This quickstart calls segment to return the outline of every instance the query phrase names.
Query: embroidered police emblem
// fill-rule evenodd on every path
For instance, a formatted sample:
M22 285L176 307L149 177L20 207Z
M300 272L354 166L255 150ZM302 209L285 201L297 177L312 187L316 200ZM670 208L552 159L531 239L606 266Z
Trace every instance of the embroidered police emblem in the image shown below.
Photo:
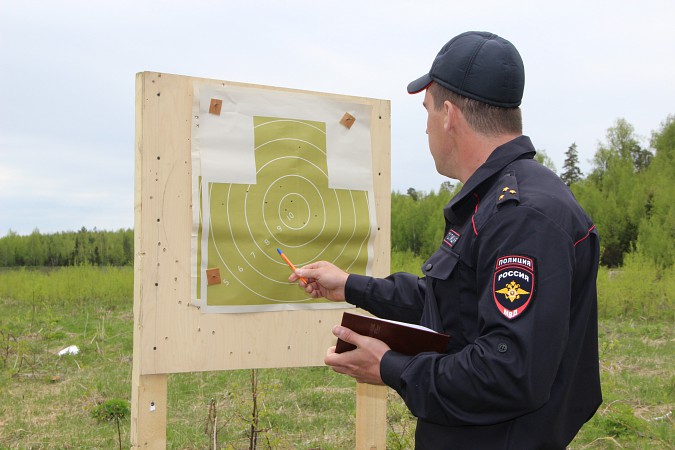
M508 319L512 319L522 314L530 304L534 297L535 285L535 274L534 259L524 256L514 255L500 257L496 259L493 281L493 296L497 307L500 313Z
M455 231L451 229L450 229L443 241L443 243L447 245L452 248L453 248L455 244L456 244L460 237L460 234Z

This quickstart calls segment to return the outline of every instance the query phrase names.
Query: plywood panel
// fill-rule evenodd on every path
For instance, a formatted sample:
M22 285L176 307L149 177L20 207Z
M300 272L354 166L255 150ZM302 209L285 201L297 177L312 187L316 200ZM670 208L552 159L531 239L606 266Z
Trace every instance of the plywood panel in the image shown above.
M137 75L137 111L135 220L136 244L134 310L135 314L134 347L135 364L142 375L182 372L281 367L298 367L322 365L325 350L336 342L331 332L332 325L340 322L342 310L306 310L235 314L204 314L191 303L191 254L192 208L199 204L192 198L191 131L192 95L195 82L219 85L235 85L269 89L275 88L149 72ZM375 236L373 274L380 277L389 273L390 223L390 107L388 101L317 93L310 93L372 106L371 129L374 186L378 229ZM288 92L308 92L279 89Z

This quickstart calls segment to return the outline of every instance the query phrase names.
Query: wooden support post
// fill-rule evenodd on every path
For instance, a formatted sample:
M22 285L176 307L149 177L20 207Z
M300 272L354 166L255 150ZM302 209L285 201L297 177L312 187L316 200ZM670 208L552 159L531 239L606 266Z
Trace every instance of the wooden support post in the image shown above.
M386 447L386 419L387 387L358 383L357 388L356 411L356 450L384 450Z
M131 442L132 449L166 449L167 394L167 384L168 378L167 374L149 375L139 375L135 373L132 380Z

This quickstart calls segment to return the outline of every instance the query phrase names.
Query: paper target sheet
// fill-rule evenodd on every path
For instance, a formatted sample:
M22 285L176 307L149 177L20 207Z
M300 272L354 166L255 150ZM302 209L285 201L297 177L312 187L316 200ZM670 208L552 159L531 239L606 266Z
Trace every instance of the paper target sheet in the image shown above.
M371 105L336 100L332 97L267 89L195 83L192 123L193 210L192 255L192 301L205 313L241 312L352 307L346 303L310 298L294 283L287 282L291 270L278 253L278 248L298 267L315 261L326 260L351 273L370 274L375 224L370 127Z

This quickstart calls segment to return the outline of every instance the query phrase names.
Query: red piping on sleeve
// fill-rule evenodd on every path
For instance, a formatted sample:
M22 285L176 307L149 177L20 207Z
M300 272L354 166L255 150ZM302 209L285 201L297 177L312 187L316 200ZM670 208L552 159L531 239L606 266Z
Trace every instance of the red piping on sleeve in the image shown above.
M581 242L588 238L591 232L592 231L596 228L594 224L588 231L585 236L580 239L574 243L575 248L580 242Z

